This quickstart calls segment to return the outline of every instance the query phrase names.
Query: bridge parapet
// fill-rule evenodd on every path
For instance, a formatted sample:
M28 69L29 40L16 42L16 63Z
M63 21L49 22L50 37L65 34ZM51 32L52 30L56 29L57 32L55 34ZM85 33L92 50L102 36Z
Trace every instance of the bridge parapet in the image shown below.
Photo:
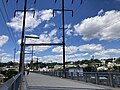
M18 74L12 78L10 79L0 86L0 90L18 90L20 81L21 79L21 74L20 73Z

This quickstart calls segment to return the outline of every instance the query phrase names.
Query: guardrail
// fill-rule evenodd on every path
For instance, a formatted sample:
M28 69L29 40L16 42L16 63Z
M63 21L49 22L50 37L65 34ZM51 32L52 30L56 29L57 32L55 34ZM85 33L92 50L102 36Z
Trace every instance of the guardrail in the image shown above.
M21 79L21 74L20 73L18 74L12 78L10 79L0 86L0 90L18 90L20 81Z
M59 72L61 71L47 72L42 72L34 71L37 73L41 73L41 74L53 76L66 78L69 79L75 80L88 82L101 85L105 85L113 87L120 87L120 73L116 72L61 72L63 71Z

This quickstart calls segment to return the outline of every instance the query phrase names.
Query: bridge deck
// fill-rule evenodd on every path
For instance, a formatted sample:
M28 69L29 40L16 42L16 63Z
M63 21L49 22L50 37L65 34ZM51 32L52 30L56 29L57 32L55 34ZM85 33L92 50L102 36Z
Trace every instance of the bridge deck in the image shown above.
M94 84L90 84L79 81L75 81L66 79L59 78L57 77L53 77L45 75L33 73L28 74L30 75L25 76L26 80L26 86L27 86L25 90L110 90L110 88L96 85Z

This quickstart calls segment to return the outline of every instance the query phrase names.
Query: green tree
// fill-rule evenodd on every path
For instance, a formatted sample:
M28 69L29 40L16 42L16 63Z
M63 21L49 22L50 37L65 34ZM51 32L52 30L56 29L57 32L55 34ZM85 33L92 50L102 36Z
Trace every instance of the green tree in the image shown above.
M120 64L120 58L117 58L115 62L115 63Z

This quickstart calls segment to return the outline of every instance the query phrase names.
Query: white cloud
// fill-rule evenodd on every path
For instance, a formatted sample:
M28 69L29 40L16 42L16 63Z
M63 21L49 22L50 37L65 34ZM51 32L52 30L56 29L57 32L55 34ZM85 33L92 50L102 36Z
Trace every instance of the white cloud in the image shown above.
M2 53L0 54L1 62L6 62L13 61L13 59L11 55L7 53Z
M57 30L56 29L52 30L52 31L48 33L49 32L38 35L40 36L34 35L26 35L29 36L39 37L39 39L37 39L27 38L26 41L27 44L36 44L40 43L38 44L43 43L59 43L60 42L60 38L59 40L57 36L56 37ZM34 46L34 50L39 52L40 50L40 52L43 51L44 51L50 48L52 46ZM31 47L32 46L25 48L28 50L32 50ZM21 39L19 39L18 42L19 45L21 43Z
M68 59L73 58L80 58L86 56L90 55L88 54L90 53L78 53L76 54L68 55L66 56L70 58Z
M57 30L55 29L53 30L49 33L50 38L51 37L56 36Z
M94 53L95 57L102 59L103 58L110 58L117 55L119 58L120 53L120 49L106 49L108 50L103 50L99 52L96 52ZM113 56L112 57L112 55L113 55Z
M53 22L49 23L46 23L44 27L44 28L48 28L52 26L55 26L55 23Z
M105 14L103 9L102 9L98 12L98 16L103 16Z
M103 50L105 48L100 44L87 44L79 46L79 51L84 52L97 52Z
M62 63L63 61L63 55L61 54L57 55L49 55L41 57L37 57L39 58L39 61L46 62L57 62ZM83 60L85 59L79 56L76 57L75 55L66 55L65 58L66 61L74 61ZM81 53L83 54L79 54L79 55L84 56L86 54Z
M77 52L78 51L78 47L74 46L68 46L70 47L65 47L66 51L66 54L72 54ZM63 48L60 46L57 47L52 50L52 52L61 53L63 52Z
M60 46L57 47L52 49L52 52L61 53L63 52L62 47Z
M43 60L47 62L52 62L50 61L55 62L62 62L63 58L62 59L62 55L47 55L49 56L45 56L44 55Z
M0 56L5 57L5 56L9 57L12 56L6 53L1 53Z
M18 51L17 50L16 55L20 55L20 51ZM25 51L26 55L28 54L26 53L30 53L32 52Z
M73 32L72 25L71 24L65 25L65 28L68 28L65 30L67 35L70 36L74 33Z
M83 36L82 39L85 40L89 40L97 38L97 39L102 40L116 40L120 39L120 29L119 31L120 25L120 11L110 10L112 11L108 11L103 14L105 15L99 16L99 15L97 16L85 19L80 23L74 26L75 30L75 32L79 35Z
M9 37L5 35L1 35L3 36L0 36L0 47L2 47L6 42L7 44L7 42L9 39Z
M104 47L100 44L84 44L86 45L77 46L73 46L65 47L66 51L66 54L73 54L79 52L90 52L88 53L92 52L96 52L104 50ZM61 46L57 46L59 47L53 48L52 52L61 53L63 52L63 50Z
M34 46L33 49L35 52L41 52L46 50L52 47L50 46ZM25 49L27 50L32 50L32 47L30 46Z
M34 18L33 17L33 13L31 12L27 12L26 17L26 31L32 31L34 29L40 24L44 21L48 21L49 20L53 17L52 12L52 10L50 9L46 10L44 10L38 11L36 10ZM16 31L20 32L22 29L23 24L22 26L23 20L23 13L19 12L18 12L16 16L17 17L12 18L11 21L12 22L7 22L7 25L15 29L15 31Z

